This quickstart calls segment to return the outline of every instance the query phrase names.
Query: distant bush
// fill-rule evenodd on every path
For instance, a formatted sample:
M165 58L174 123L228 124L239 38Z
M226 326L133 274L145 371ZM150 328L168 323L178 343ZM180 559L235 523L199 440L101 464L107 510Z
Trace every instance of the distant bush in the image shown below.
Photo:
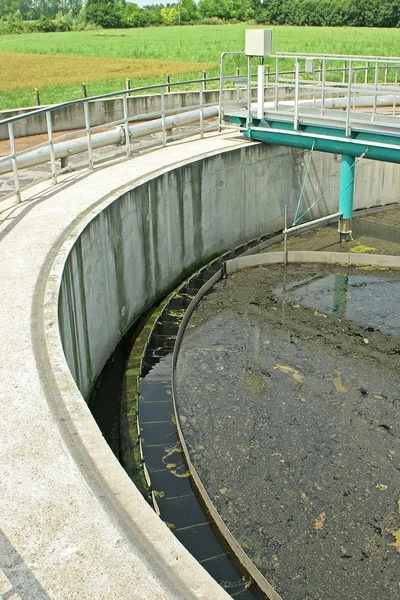
M49 18L45 16L41 16L38 22L37 23L37 31L46 33L47 32L55 32L56 30L56 26L54 21Z

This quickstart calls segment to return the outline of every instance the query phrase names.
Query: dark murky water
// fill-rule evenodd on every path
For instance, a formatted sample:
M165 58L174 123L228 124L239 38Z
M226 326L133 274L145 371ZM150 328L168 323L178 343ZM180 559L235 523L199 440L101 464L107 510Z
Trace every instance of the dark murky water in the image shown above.
M310 280L292 282L278 288L276 293L291 301L299 303L305 307L326 313L333 313L342 318L356 322L367 328L372 328L393 335L400 335L400 279L388 277L376 277L372 275L349 275L341 273L320 277L312 276Z
M398 600L400 596L400 413L399 328L400 273L336 267L290 265L284 270L279 266L242 271L219 283L200 305L188 325L177 366L177 399L180 418L195 466L217 508L244 549L285 600Z

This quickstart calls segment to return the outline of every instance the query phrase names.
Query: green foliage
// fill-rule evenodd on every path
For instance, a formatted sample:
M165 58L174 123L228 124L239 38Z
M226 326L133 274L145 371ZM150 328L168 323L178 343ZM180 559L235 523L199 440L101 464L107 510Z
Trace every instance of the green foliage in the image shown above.
M123 17L123 10L122 5L113 0L88 0L86 4L86 14L88 21L104 28L116 28L120 27L124 24Z
M36 26L42 16L56 21L56 30L65 31L82 28L92 24L106 28L125 27L143 27L162 24L169 25L191 23L199 21L203 23L216 23L220 21L243 22L251 20L261 24L314 26L398 27L400 23L400 0L197 0L177 0L167 5L160 4L141 7L125 0L87 0L85 19L79 18L75 26L74 21L82 11L82 0L0 0L0 17L7 21L0 23L0 33L15 33L25 31L44 31L45 24ZM46 31L53 31L49 25Z
M56 26L54 22L49 18L45 16L41 16L37 24L37 31L43 32L45 33L52 32L56 31Z
M162 23L166 24L167 25L174 25L178 24L179 20L179 12L176 7L163 7L160 12Z

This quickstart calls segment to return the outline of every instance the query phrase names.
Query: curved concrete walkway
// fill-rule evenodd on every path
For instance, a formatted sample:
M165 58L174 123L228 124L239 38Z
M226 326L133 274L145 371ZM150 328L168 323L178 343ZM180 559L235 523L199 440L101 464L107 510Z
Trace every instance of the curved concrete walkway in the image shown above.
M234 148L249 143L232 135L214 136L173 146L93 172L69 175L54 190L43 184L28 191L30 198L19 205L0 203L0 307L1 329L0 364L0 416L2 424L0 438L0 595L7 600L77 599L81 600L186 599L222 600L229 597L188 553L144 501L107 446L69 372L62 351L57 324L57 303L60 280L65 258L83 226L126 188L152 177L156 173L198 158Z

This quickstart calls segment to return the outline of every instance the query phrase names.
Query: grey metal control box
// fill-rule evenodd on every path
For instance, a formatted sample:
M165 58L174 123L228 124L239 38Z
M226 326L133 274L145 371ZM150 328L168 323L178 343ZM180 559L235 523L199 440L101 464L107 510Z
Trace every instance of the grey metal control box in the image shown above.
M263 57L272 55L272 29L247 29L245 33L245 56L256 56Z

